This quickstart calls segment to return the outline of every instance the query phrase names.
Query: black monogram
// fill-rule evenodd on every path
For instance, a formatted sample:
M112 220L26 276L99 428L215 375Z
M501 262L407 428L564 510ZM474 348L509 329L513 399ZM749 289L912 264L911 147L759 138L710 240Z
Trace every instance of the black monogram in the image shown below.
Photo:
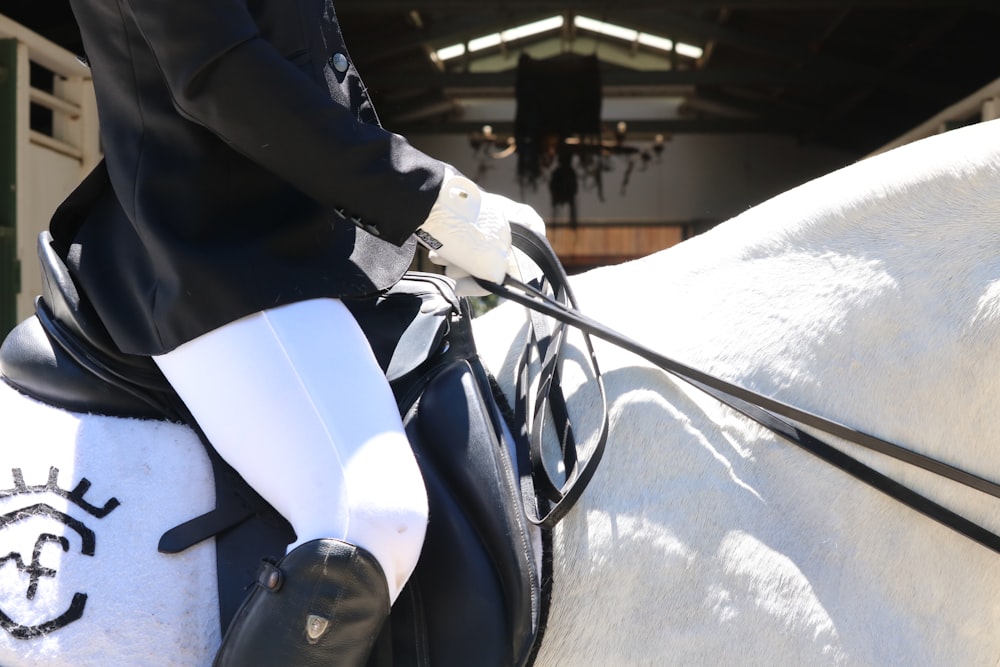
M121 503L113 496L100 508L83 499L92 482L84 478L69 492L58 485L58 468L50 467L46 483L39 485L26 485L21 468L11 469L14 485L11 489L0 490L0 499L26 495L51 494L69 500L88 514L98 519L105 517ZM79 535L81 542L80 552L87 556L94 556L96 541L96 534L82 522L44 503L40 502L0 515L0 531L13 524L39 517L55 519ZM65 552L69 552L70 544L66 537L41 532L35 542L30 561L26 562L22 554L14 551L0 558L0 566L9 561L14 562L19 571L28 575L29 582L25 596L29 600L34 599L40 579L57 577L57 570L40 565L40 557L43 547L48 544L56 544ZM76 592L67 610L54 618L38 624L28 626L17 623L0 608L0 626L14 637L20 639L30 639L44 635L67 625L82 617L87 600L87 593Z

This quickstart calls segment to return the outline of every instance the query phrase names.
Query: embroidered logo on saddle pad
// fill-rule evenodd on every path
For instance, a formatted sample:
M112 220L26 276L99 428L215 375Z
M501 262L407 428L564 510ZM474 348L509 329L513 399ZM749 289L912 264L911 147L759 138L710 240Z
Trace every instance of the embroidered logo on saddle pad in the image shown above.
M88 597L85 592L61 594L58 586L51 586L70 553L93 557L96 547L96 533L73 514L81 513L100 520L120 505L119 501L112 496L100 508L83 499L92 482L84 478L70 491L58 485L59 468L50 466L45 484L28 485L20 468L12 468L13 487L0 492L0 553L0 573L4 582L0 589L0 626L16 639L32 639L49 633L82 618Z

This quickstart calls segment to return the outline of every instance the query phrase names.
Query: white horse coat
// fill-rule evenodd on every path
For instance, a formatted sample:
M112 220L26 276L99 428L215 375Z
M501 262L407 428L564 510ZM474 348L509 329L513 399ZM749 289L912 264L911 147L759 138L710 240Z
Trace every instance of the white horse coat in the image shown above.
M705 664L994 665L1000 662L1000 557L872 490L622 350L598 344L611 402L611 434L602 466L579 504L556 529L553 600L538 665L700 665ZM573 281L583 312L689 365L940 459L989 479L1000 480L998 337L1000 318L1000 122L956 130L860 163L778 196L702 236L642 260L585 274ZM0 563L0 665L208 665L219 640L212 543L169 557L155 551L163 531L212 507L209 464L193 434L177 425L64 413L0 387L4 445L0 456L0 554L14 554ZM1000 531L999 501L862 451L856 456L994 531ZM520 307L506 304L476 321L477 342L488 365L508 390L523 317ZM570 358L564 380L580 432L593 422L593 386ZM17 639L10 631L46 623L71 608L76 593L87 594L81 617L33 638ZM82 498L99 508L112 496L121 502L101 519L85 511L72 491L83 477L91 482ZM90 529L95 536L92 556L80 535ZM50 509L18 514L18 508L41 505Z

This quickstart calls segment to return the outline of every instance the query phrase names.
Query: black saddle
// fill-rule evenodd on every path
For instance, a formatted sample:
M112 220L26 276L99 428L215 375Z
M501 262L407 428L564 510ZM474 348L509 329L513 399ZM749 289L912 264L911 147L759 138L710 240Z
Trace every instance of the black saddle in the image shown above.
M372 665L523 665L531 662L543 615L542 590L515 471L508 453L508 435L491 381L476 354L467 305L455 297L450 281L434 274L409 273L392 289L376 298L346 301L369 338L381 366L389 378L429 493L430 521L418 567L394 606L371 661ZM36 301L36 315L17 325L0 347L0 377L16 389L36 399L72 411L127 417L183 421L198 429L151 359L119 353L53 248L47 232L39 239L39 256L43 273L43 295ZM207 445L216 477L216 509L165 533L158 548L172 554L210 537L216 539L221 624L224 632L256 574L261 558L279 558L293 537L289 524L261 498Z

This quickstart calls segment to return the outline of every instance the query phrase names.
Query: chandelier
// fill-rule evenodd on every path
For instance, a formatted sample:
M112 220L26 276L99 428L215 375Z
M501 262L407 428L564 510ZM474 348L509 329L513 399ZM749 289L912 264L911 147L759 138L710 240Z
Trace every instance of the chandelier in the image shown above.
M540 181L547 181L554 213L568 207L570 224L575 227L577 220L577 195L581 189L595 191L600 201L604 201L604 175L618 171L622 173L619 190L621 196L625 195L633 173L646 171L651 164L659 163L669 136L659 133L649 142L642 144L626 142L627 123L619 121L614 130L598 137L545 135L536 154L525 159L518 155L518 180L523 190L526 186L536 191ZM490 168L493 161L511 157L519 151L516 136L495 134L491 125L484 125L481 131L469 134L469 142L477 162L476 180L480 181Z
M540 180L548 183L554 214L563 207L568 207L570 224L577 224L577 194L582 189L595 190L600 201L604 201L604 175L621 167L622 175L620 193L624 195L633 173L645 171L651 163L659 162L669 135L656 134L652 141L641 144L627 141L627 124L621 120L611 129L601 121L601 95L599 69L596 57L565 54L541 62L523 54L519 59L516 85L517 109L514 135L497 135L489 125L470 135L469 142L477 160L477 180L481 179L494 160L516 156L518 180L522 188L537 189Z

